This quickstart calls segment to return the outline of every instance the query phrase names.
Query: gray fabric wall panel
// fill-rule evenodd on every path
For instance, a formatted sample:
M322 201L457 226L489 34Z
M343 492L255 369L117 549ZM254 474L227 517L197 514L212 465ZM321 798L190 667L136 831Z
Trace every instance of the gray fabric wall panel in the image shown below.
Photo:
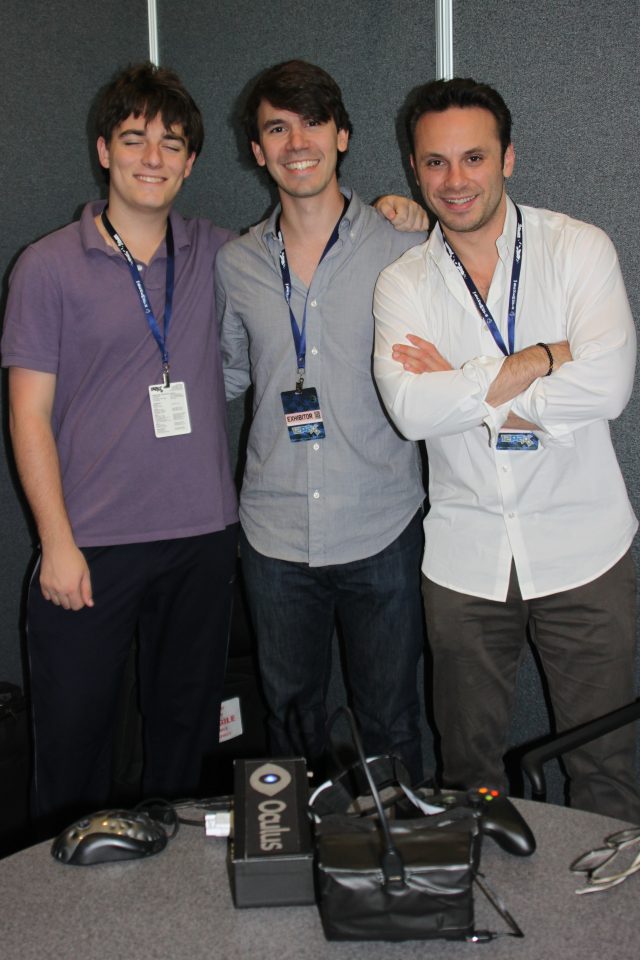
M92 136L87 138L87 116L91 98L119 66L148 56L148 33L145 0L101 2L97 0L66 0L56 4L3 0L0 16L0 61L2 73L2 190L0 194L0 275L2 279L1 311L4 307L8 274L19 252L30 242L73 219L82 204L100 193L96 168L91 166L95 150ZM22 683L19 637L19 620L24 578L31 553L31 536L18 497L9 457L0 456L0 525L3 547L0 553L0 679ZM8 451L6 415L2 419L5 447ZM3 375L3 401L6 408L6 379Z
M354 128L354 134L340 177L367 201L385 192L407 192L407 179L396 136L396 114L410 88L435 76L434 4L425 2L353 0L347 5L331 0L310 4L281 0L266 4L246 0L198 6L194 5L187 20L178 6L168 0L159 0L160 44L162 62L172 66L182 75L205 115L206 145L179 204L187 213L205 213L221 224L240 231L264 217L275 200L267 177L257 167L234 118L249 83L265 66L296 57L319 64L339 82ZM229 405L231 446L237 451L246 407L242 398ZM330 708L346 699L339 669L339 652L336 645L329 699ZM423 730L429 770L433 760L431 737Z
M237 124L238 106L252 79L264 68L285 59L300 58L319 64L338 80L355 130L350 149L342 165L342 181L354 187L364 199L371 200L384 192L407 192L407 180L396 136L396 114L409 88L435 76L435 32L433 3L405 1L355 0L346 6L334 0L321 0L313 4L276 0L269 4L240 0L209 4L177 4L168 0L158 0L161 62L178 70L204 114L206 135L204 149L179 199L180 209L188 215L206 215L221 225L241 231L264 217L276 198L263 171L259 171ZM241 398L229 404L230 442L236 456L245 417L245 401Z
M636 0L583 0L578 6L571 0L550 0L532 4L523 0L483 0L482 6L463 0L453 0L454 50L454 74L489 82L501 92L512 112L516 165L509 189L514 199L536 206L559 210L602 227L612 238L617 247L636 324L640 315L640 247L638 229L638 149L640 142L638 43L640 36L640 3ZM611 426L615 445L635 511L640 514L640 442L636 428L640 418L640 385L637 378L635 392L624 414ZM530 657L523 663L511 738L514 743L545 733L549 723L541 695L534 695L539 683ZM633 548L637 567L640 555L637 538Z
M158 0L161 60L182 75L204 113L207 134L203 153L181 201L181 208L188 212L205 212L222 225L241 230L260 219L273 202L265 177L259 175L242 137L238 137L231 121L242 93L260 70L279 61L300 57L326 68L340 84L355 130L351 148L342 168L342 179L369 201L383 192L406 191L407 183L395 134L395 115L409 88L435 75L434 3L405 1L355 0L347 4L326 0L311 4L280 0L265 4L249 0L211 4L192 4L187 18L183 6L169 0Z
M514 115L513 135L516 152L516 166L509 190L521 202L562 211L602 227L616 244L636 322L640 316L640 249L637 212L638 198L638 149L640 145L640 74L638 68L638 44L640 40L640 4L638 0L582 1L578 6L569 0L533 4L520 0L484 0L480 19L475 4L454 0L454 70L457 75L470 75L497 86ZM640 512L640 443L636 428L640 412L640 389L636 389L629 407L612 429L634 508Z

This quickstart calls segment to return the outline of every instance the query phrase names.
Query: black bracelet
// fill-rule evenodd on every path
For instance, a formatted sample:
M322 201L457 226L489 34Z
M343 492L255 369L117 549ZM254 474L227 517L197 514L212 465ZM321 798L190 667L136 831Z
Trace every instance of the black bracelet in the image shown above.
M551 351L548 345L542 342L538 342L536 345L544 349L547 355L549 362L549 367L547 372L545 376L551 375L554 365L554 359Z

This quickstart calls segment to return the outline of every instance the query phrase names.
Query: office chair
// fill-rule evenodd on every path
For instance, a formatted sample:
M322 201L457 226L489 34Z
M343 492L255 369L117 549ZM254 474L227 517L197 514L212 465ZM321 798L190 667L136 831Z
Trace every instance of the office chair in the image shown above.
M640 719L640 698L629 704L577 727L564 731L543 744L529 751L522 756L521 765L531 784L533 800L546 802L546 784L543 767L546 762L629 723Z

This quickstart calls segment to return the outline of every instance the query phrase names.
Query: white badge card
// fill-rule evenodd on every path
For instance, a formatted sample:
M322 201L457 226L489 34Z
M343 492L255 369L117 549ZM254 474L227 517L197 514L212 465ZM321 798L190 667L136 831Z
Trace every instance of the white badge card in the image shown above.
M184 382L172 382L169 387L158 383L148 387L155 434L156 438L161 438L191 433L191 427L185 386Z
M219 734L219 742L222 743L234 738L242 735L243 729L240 701L240 697L235 697L221 702Z

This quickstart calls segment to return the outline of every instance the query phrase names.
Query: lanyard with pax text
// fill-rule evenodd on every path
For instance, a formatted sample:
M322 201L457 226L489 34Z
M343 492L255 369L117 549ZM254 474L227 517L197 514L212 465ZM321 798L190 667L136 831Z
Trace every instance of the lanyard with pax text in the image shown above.
M508 313L508 337L509 345L508 350L499 329L488 307L472 279L459 258L453 250L441 231L445 248L454 265L462 277L467 287L477 309L497 345L505 356L513 354L515 349L515 331L516 309L523 253L523 232L522 215L519 207L515 205L517 221L513 260L511 277Z
M275 233L280 243L279 262L283 284L284 298L288 308L297 364L297 379L294 391L282 391L281 396L285 418L290 440L294 442L323 439L326 434L316 388L303 388L306 362L306 326L309 289L306 294L301 328L291 308L291 279L280 221L278 216ZM338 240L340 224L349 204L349 199L345 197L342 211L327 242L320 258L319 263L323 260Z
M153 384L148 387L155 434L158 438L190 433L191 427L184 382L171 383L169 369L168 336L172 313L174 285L175 261L173 233L170 221L167 219L166 236L167 264L166 269L165 305L162 333L154 313L143 281L135 261L126 245L109 220L106 206L101 215L103 226L122 254L127 264L150 330L159 348L162 360L163 384Z
M515 205L517 223L510 286L507 323L508 349L505 343L499 329L487 305L461 261L451 247L442 233L445 248L456 268L462 277L478 311L497 345L506 357L515 352L515 333L516 311L523 252L523 230L522 215L519 207ZM504 451L530 451L538 449L538 438L535 433L528 431L499 432L496 449Z
M284 297L289 311L291 327L296 354L298 374L296 389L301 390L304 378L306 355L306 321L309 290L306 295L303 316L302 327L300 328L291 307L291 291L292 287L290 274L283 237L280 225L280 215L276 222L276 235L280 243L279 261L283 285ZM320 264L338 240L340 223L345 214L350 201L345 196L343 209L327 242L319 261Z

